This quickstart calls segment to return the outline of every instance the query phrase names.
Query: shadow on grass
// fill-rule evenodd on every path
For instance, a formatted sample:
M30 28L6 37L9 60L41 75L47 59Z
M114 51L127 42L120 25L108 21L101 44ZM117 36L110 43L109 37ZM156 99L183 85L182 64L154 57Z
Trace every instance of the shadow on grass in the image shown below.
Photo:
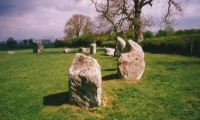
M116 71L118 69L114 68L110 68L112 69L105 69L102 71Z
M112 74L104 76L102 78L103 81L109 80L120 79L118 75L116 74Z
M69 96L68 98L69 94L69 91L65 92L64 92L53 94L43 97L43 105L48 106L60 106L64 104L69 104Z
M117 61L118 57L111 56L103 54L101 54L99 55L103 58L101 59L116 59Z
M58 54L67 54L65 55L70 54L75 54L75 52L65 53L61 51L46 51L45 53L45 51L42 53L39 54L47 55ZM36 54L37 54L37 53L36 52Z

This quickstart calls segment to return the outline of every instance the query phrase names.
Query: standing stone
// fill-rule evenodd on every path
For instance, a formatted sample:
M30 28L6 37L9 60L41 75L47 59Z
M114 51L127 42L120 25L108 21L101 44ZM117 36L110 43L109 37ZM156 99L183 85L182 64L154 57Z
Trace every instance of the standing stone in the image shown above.
M13 51L8 51L8 54L15 54L15 52Z
M117 68L118 70L118 75L122 78L126 80L137 80L141 79L143 73L145 69L144 53L140 45L131 40L130 39L127 43L125 48L123 52L120 56L118 60Z
M34 43L33 53L40 53L44 52L44 46L40 43Z
M88 51L88 49L84 47L79 47L79 52L82 53L87 53Z
M96 54L96 44L94 43L92 43L90 47L90 54Z
M115 49L113 48L104 48L105 52L105 55L110 56L114 56L114 53Z
M124 49L126 45L126 43L121 37L117 36L116 45L115 49L114 56L118 56L119 57Z
M65 50L64 48L64 53L69 53L73 52L73 49L67 48Z
M101 74L101 70L100 66L97 61L97 60L91 57L78 53L77 53L75 57L69 70L69 99L71 103L79 106L85 108L87 108L99 106L101 105L101 99L102 89L101 85L102 81Z

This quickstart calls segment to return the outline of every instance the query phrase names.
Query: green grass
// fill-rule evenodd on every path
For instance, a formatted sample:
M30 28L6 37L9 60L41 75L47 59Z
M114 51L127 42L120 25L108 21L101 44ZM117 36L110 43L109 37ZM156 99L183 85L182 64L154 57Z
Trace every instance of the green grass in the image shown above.
M67 54L62 53L63 49L61 48L53 48L49 49L45 49L45 53L36 54L32 53L32 50L16 50L16 54L9 55L6 51L1 51L0 56L0 120L25 120L62 119L73 120L88 119L111 119L115 120L128 119L132 120L135 119L153 119L177 120L200 119L200 58L188 57L173 55L145 53L146 68L141 80L138 82L130 82L116 78L116 64L117 58L108 56L104 56L104 52L102 49L98 49L96 55L89 55L91 56L97 59L97 60L101 66L102 75L103 99L103 107L92 108L87 110L68 104L66 95L68 90L68 71L77 50L73 53Z

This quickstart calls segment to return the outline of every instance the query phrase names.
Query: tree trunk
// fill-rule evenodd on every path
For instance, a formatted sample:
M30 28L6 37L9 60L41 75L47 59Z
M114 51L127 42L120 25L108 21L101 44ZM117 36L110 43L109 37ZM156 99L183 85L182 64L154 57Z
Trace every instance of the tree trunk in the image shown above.
M140 42L144 40L142 30L142 25L135 25L135 40L138 42Z
M79 37L79 35L80 31L76 31L75 36L78 37Z
M135 38L136 41L139 42L143 41L144 37L143 39L142 27L141 14L141 7L142 9L140 2L137 0L133 1L135 2L135 8L134 21L133 22L134 24Z

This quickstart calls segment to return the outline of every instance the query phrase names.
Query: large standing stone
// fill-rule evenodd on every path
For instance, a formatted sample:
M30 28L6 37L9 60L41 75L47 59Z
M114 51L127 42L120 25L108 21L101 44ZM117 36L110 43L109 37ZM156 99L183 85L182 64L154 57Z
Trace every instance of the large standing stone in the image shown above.
M77 53L75 57L69 70L69 99L71 103L77 105L81 107L87 108L91 107L100 106L101 104L101 97L102 89L101 84L102 80L101 75L101 70L100 66L97 61L97 60L91 57L78 53Z
M90 54L96 54L96 44L94 43L92 43L90 47Z
M113 48L104 48L105 52L105 55L110 56L114 56L114 53L115 49Z
M121 37L117 36L116 44L115 51L114 55L116 56L120 56L126 45L126 43Z
M128 80L139 80L141 77L145 69L144 53L140 45L131 40L129 40L126 45L126 47L123 52L120 56L118 60L118 65L117 67L118 71L118 75L122 78Z
M44 46L40 43L34 43L33 53L40 53L44 52Z

